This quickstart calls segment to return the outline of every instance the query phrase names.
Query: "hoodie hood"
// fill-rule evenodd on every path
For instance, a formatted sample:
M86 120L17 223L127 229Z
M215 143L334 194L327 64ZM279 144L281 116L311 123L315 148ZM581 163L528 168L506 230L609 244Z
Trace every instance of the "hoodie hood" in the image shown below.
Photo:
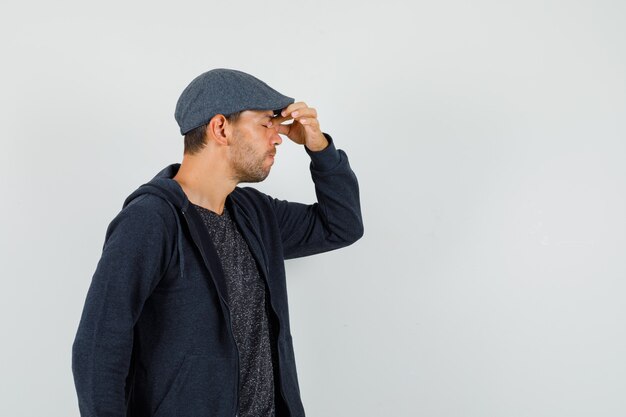
M161 198L167 202L173 213L177 223L177 244L179 259L181 279L184 275L184 255L182 242L183 236L180 215L185 213L190 203L182 188L173 178L180 167L180 163L175 163L168 166L162 170L147 183L142 185L129 195L123 203L123 209L127 206L135 199L145 194L152 194Z
M147 183L142 185L127 197L123 204L124 208L134 200L134 199L144 194L153 194L158 196L170 203L176 208L180 210L186 210L189 204L189 201L179 184L173 179L180 167L180 163L175 163L166 167L158 173Z

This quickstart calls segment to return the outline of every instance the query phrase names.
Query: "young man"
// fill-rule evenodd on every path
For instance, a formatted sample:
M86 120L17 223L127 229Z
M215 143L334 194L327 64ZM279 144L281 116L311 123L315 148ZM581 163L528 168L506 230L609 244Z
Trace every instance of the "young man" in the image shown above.
M107 229L103 252L92 279L73 347L72 366L81 416L230 417L304 417L290 330L284 260L325 252L350 245L363 235L358 184L344 151L335 148L331 135L321 132L316 110L281 94L253 76L240 71L220 68L201 74L188 85L178 100L175 116L186 142L182 164L171 164L131 194ZM318 201L310 205L277 199L250 187L237 187L240 182L260 182L268 176L283 134L303 147L311 158L310 169Z

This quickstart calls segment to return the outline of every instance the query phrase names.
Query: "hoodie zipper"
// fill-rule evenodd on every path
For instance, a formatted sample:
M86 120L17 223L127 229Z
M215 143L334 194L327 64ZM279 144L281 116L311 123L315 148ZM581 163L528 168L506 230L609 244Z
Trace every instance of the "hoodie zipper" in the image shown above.
M236 397L236 404L234 417L238 417L238 412L240 404L240 361L240 353L238 345L235 339L232 325L232 321L231 310L229 305L226 301L217 287L217 286L213 277L212 278L216 287L216 291L220 299L226 307L228 312L228 322L232 339L236 349L237 353L236 361L237 363L237 372ZM193 230L187 218L185 210L181 208L181 211L185 219L190 230ZM200 249L201 256L207 265L209 265L205 257L204 251Z
M281 373L282 368L280 364L280 350L278 346L281 330L280 325L278 327L278 332L276 336L276 345L278 362L279 390L281 396L290 416L292 415L291 409L284 393L283 384L283 379ZM268 277L270 276L268 262L264 257L265 275L264 279L268 293L270 307L274 314L280 324L279 316L276 311L273 304L270 290L269 289L269 284ZM253 231L253 233L261 249L263 254L265 254L265 249L261 240L257 238L258 233L248 220L248 219L244 217L249 226ZM251 247L247 237L242 233L249 247ZM255 252L252 249L251 252Z
M237 417L240 404L240 362L240 353L239 348L234 336L234 332L232 326L231 312L229 304L225 301L221 295L219 295L222 300L226 306L228 311L229 321L229 326L233 342L234 342L237 352L237 375L236 398L236 406L235 413L234 417Z
M279 337L281 330L278 324L278 330L275 341L276 345L277 357L277 362L278 370L277 374L279 379L278 383L279 387L279 391L282 398L284 404L287 409L290 416L291 416L291 410L285 396L283 388L282 368L280 364L280 349L278 345L279 343ZM279 317L274 308L271 299L271 293L269 290L269 284L266 278L266 285L268 293L268 296L270 307L274 313L274 314L278 321L278 317ZM266 266L266 276L269 277L269 268L270 267ZM277 324L281 323L279 320Z
M238 345L235 339L232 324L231 312L229 304L225 300L217 290L220 298L227 308L228 312L229 321L229 325L231 336L237 351L237 374L236 397L236 406L235 413L234 417L237 417L240 404L240 360L240 353Z

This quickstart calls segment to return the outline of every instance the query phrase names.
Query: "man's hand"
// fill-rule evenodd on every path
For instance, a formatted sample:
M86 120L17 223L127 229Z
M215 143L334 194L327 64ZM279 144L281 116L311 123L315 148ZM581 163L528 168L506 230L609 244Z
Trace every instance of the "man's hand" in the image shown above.
M303 102L296 102L291 104L282 110L281 115L271 119L267 126L276 128L278 133L285 135L298 144L304 144L310 151L320 151L328 146L328 142L321 131L315 108L309 107ZM280 123L292 119L294 120L292 124L284 125Z

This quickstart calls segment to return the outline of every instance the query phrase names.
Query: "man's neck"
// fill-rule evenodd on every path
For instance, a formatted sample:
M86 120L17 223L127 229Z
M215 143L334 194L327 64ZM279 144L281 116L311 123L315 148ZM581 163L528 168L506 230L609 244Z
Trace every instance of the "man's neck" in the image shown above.
M224 159L218 156L212 158L209 154L204 153L199 155L185 155L178 171L173 179L179 183L190 202L210 210L220 215L223 213L226 197L233 191L237 184L231 177L229 168Z

